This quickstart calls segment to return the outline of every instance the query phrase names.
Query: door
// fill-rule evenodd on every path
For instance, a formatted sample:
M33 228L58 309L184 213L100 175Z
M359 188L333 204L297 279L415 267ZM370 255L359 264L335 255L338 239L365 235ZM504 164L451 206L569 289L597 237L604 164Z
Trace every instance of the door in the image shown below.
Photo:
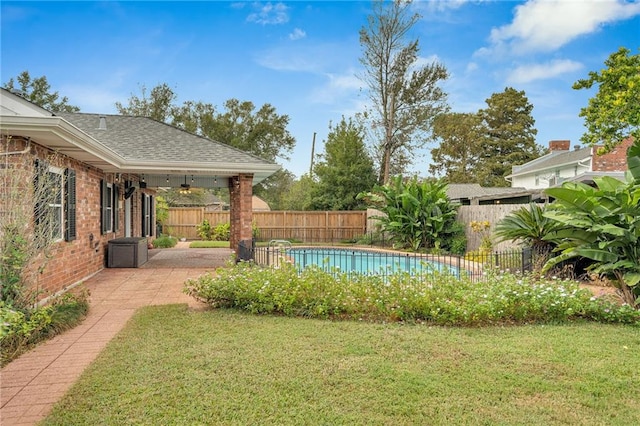
M131 232L131 227L132 219L131 221L132 211L132 197L130 197L125 199L124 207L124 211L125 233L125 237L132 237Z

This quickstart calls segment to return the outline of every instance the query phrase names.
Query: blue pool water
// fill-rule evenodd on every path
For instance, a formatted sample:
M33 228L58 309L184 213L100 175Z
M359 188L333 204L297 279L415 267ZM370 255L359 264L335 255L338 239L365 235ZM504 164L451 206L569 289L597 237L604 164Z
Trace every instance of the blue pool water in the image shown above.
M412 274L420 275L434 272L447 273L459 276L458 268L445 264L429 260L422 256L408 253L396 253L362 250L327 248L294 248L286 250L286 254L300 270L310 265L316 265L325 270L330 271L337 267L341 272L367 274L391 274L397 272L408 272Z

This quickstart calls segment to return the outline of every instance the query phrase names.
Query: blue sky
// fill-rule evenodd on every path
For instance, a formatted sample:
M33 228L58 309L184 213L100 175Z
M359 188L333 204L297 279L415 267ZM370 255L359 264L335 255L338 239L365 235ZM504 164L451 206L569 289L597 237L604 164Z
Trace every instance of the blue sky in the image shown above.
M45 75L53 88L84 112L116 113L115 102L125 103L132 93L139 94L141 84L149 88L165 82L178 94L178 101L199 100L220 106L229 98L252 101L258 107L267 102L275 106L278 113L290 116L289 131L298 141L290 160L280 162L298 176L309 170L313 132L317 132L316 153L321 151L330 123L360 112L367 101L359 79L361 50L358 34L371 10L370 1L215 2L128 2L22 2L1 1L1 60L0 77L2 84L26 69L35 77ZM509 86L524 91L534 107L538 143L546 147L551 139L570 139L575 145L584 131L583 120L577 115L596 91L572 90L572 84L592 71L603 69L605 59L622 45L638 55L640 44L640 2L620 0L530 0L526 1L436 0L414 2L412 7L423 16L410 36L420 38L421 60L437 60L447 67L452 77L442 85L448 93L452 112L474 112L485 106L485 99ZM430 159L427 148L411 170L426 177Z

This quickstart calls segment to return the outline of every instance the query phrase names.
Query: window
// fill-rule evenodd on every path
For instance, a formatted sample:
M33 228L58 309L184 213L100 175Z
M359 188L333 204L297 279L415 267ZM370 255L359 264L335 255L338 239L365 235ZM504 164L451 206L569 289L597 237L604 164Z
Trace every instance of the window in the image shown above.
M71 169L64 169L49 165L46 161L36 160L35 164L34 187L34 199L35 203L34 216L37 244L43 247L50 241L56 241L64 239L70 241L76 239L76 212L75 208L76 200L76 186L75 171Z
M104 234L118 231L118 213L117 209L118 195L118 186L103 180L101 182L101 233Z
M62 199L63 195L63 173L61 169L54 167L49 167L47 179L48 180L47 184L48 188L45 190L51 192L46 196L47 200L45 205L49 208L47 212L49 224L48 223L50 239L55 240L53 241L62 239L63 209Z

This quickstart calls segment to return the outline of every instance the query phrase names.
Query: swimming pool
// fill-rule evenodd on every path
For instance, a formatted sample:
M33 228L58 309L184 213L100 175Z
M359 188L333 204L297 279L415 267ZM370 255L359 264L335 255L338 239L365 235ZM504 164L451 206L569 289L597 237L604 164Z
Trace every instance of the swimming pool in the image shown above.
M385 275L400 272L407 272L413 275L422 275L436 272L460 276L460 268L434 260L433 256L427 256L418 254L358 249L326 248L289 248L284 251L284 256L291 260L300 271L311 265L315 265L329 272L337 269L341 272L375 275Z

